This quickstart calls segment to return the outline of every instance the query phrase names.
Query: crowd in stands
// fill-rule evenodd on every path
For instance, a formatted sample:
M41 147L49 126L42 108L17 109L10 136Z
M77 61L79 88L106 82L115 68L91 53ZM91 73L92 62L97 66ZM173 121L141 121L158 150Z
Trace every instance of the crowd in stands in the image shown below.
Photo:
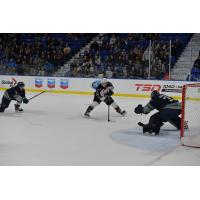
M192 34L179 34L175 35L171 34L163 34L131 33L99 34L57 34L53 33L49 34L28 34L0 34L0 74L7 74L47 76L53 75L62 66L66 63L68 63L70 69L64 76L77 77L102 77L102 76L110 78L136 78L145 79L149 78L154 79L168 79L170 46L169 41L171 39L171 66L173 67L177 59L183 50ZM151 42L151 48L149 48L150 40ZM150 67L150 74L149 71L149 65Z
M48 75L53 75L56 70L57 70L78 51L79 51L81 47L87 44L94 35L82 34L43 34L45 33L39 34L28 34L0 34L0 73L3 74L31 75L37 75L41 76Z
M169 58L170 46L169 41L173 35L153 34L102 34L95 38L88 50L78 56L71 64L71 69L67 75L69 76L82 77L86 77L105 76L111 78L136 78L145 79L149 78L156 79L168 79L169 77L168 73L169 69ZM180 36L173 38L171 45L171 66L173 67L178 57L189 39L190 35L187 35L183 43L179 40ZM151 39L151 51L150 55L151 59L150 64L149 61L149 54L147 50ZM150 65L151 69L149 75L149 66Z
M200 69L200 52L199 50L199 54L197 58L194 63L193 68Z
M187 78L187 80L194 81L200 81L200 52L199 50L199 54L197 58L194 63L190 73Z
M179 39L174 40L176 41L172 41L171 46L171 56L170 53L170 45L169 41L153 41L152 44L151 49L152 47L151 60L151 77L157 79L161 79L168 80L169 78L169 66L172 67L173 67L182 50L183 50L183 45L179 40ZM169 62L170 60L170 64Z
M148 45L150 37L150 34L102 34L95 38L90 47L91 48L87 50L71 63L71 67L70 74L72 76L94 77L95 76L105 76L109 78L132 78L139 77L144 78L148 75L146 73L146 69L148 66L148 62L143 61L143 54Z

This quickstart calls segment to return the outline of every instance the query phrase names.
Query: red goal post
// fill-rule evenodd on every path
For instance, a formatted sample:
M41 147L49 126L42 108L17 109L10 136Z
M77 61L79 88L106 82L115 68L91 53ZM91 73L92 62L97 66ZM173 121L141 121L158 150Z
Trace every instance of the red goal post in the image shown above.
M180 132L181 144L185 146L197 148L200 148L200 83L194 83L192 84L187 84L183 86L182 93L182 100L181 119L181 128Z

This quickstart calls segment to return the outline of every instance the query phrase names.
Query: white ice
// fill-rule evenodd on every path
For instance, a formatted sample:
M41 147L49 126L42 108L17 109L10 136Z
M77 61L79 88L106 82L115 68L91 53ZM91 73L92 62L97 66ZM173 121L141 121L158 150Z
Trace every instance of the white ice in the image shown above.
M111 108L111 122L107 122L107 107L103 103L92 112L89 119L82 117L88 105L92 102L93 97L89 96L58 94L51 94L45 93L34 99L28 105L23 105L24 113L15 113L13 103L10 106L4 113L0 113L0 165L200 165L200 150L181 146L179 138L179 132L175 130L173 126L169 124L165 124L162 128L160 135L156 137L142 134L142 129L136 124L139 121L146 123L151 115L136 115L133 111L135 106L140 103L145 104L148 100L120 97L113 97L121 107L127 111L127 115L123 118ZM28 93L27 96L30 97L36 93Z

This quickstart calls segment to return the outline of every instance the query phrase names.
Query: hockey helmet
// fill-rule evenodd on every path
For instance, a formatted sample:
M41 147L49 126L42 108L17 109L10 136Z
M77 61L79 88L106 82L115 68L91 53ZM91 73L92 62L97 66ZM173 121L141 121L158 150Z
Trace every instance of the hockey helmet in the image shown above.
M18 82L17 85L19 88L24 88L25 86L24 82Z
M155 90L151 92L151 97L152 99L158 97L159 96L159 92L156 90Z
M104 85L106 85L108 82L106 78L102 78L101 80L101 84Z

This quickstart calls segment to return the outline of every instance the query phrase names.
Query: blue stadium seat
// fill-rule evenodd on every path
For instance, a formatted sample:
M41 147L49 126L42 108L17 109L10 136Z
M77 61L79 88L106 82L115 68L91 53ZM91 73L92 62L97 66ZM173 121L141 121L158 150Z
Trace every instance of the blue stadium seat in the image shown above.
M196 75L200 75L200 69L196 68L192 68L191 70L191 74Z
M190 80L191 81L199 81L200 79L200 75L198 75L192 74Z

